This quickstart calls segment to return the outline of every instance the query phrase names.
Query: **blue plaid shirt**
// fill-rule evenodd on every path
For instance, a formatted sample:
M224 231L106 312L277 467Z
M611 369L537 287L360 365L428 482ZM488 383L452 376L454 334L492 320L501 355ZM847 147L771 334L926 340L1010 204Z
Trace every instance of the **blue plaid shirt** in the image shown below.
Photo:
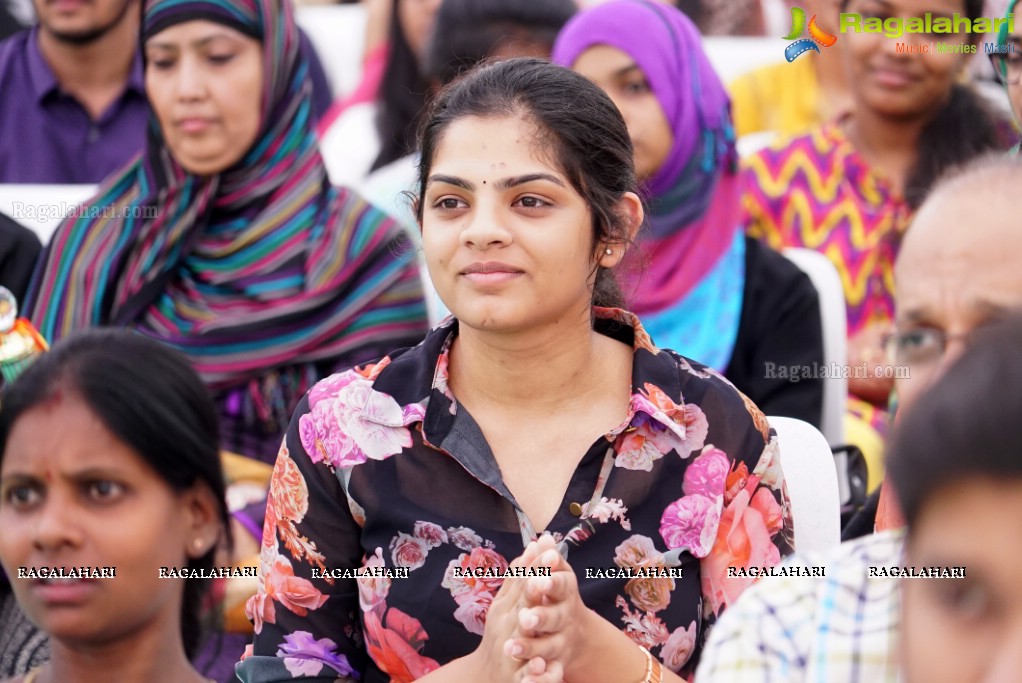
M896 683L897 679L897 643L900 624L898 578L869 576L869 567L901 565L904 532L898 530L868 536L844 544L822 556L791 556L785 565L824 566L826 577L763 577L726 610L709 636L695 679L698 683L789 683Z

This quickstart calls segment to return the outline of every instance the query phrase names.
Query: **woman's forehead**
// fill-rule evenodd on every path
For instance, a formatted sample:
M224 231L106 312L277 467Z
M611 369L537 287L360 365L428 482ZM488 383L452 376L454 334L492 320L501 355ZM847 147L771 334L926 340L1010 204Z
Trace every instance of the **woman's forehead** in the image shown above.
M460 118L450 123L439 139L430 174L437 174L443 169L461 169L475 173L499 175L516 175L527 169L533 169L563 177L563 172L556 156L556 142L552 134L534 120L523 115L469 116Z
M186 45L198 47L220 40L243 40L247 38L243 33L220 23L207 20L196 19L172 25L148 38L144 44L148 47L157 47L165 45L181 46Z

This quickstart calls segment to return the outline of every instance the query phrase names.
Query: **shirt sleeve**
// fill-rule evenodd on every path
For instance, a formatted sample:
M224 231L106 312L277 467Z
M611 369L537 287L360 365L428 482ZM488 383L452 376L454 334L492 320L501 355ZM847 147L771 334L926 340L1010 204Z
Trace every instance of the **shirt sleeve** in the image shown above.
M367 661L359 619L359 591L355 578L326 578L331 571L359 568L365 560L360 541L361 530L337 472L323 461L315 462L303 446L300 434L304 422L311 419L307 395L297 408L277 458L270 484L261 548L258 593L249 600L246 610L256 629L251 653L237 665L237 675L244 683L267 683L297 680L320 683L361 680Z

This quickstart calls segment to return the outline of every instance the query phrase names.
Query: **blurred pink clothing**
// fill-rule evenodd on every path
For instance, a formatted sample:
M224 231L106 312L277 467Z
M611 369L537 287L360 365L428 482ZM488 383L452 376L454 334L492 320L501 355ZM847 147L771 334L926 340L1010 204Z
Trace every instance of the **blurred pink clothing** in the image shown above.
M336 101L321 119L317 127L317 135L321 138L334 122L338 120L345 110L354 105L375 100L381 84L386 66L389 43L384 43L373 49L367 54L363 64L362 78L354 91L342 99Z

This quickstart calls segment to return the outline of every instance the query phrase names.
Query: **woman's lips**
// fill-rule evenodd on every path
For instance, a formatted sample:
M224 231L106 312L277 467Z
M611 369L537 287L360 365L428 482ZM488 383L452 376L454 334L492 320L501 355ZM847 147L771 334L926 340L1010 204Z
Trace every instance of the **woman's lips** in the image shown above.
M98 587L98 582L94 579L40 579L32 582L30 589L37 599L45 605L50 607L78 605L86 601Z
M86 5L85 0L50 0L48 4L54 6L58 12L66 13L69 12L73 12Z
M464 273L463 276L470 281L479 284L493 284L500 283L512 280L524 274L520 271L493 271L491 272L476 272Z
M497 284L512 280L524 274L522 270L511 265L499 262L479 262L470 265L461 271L461 275L471 282L478 284Z
M206 130L213 125L213 119L193 117L179 120L177 126L180 130L186 133L200 133Z
M874 69L872 75L875 81L882 86L892 88L899 88L911 84L915 79L909 72L893 69Z

